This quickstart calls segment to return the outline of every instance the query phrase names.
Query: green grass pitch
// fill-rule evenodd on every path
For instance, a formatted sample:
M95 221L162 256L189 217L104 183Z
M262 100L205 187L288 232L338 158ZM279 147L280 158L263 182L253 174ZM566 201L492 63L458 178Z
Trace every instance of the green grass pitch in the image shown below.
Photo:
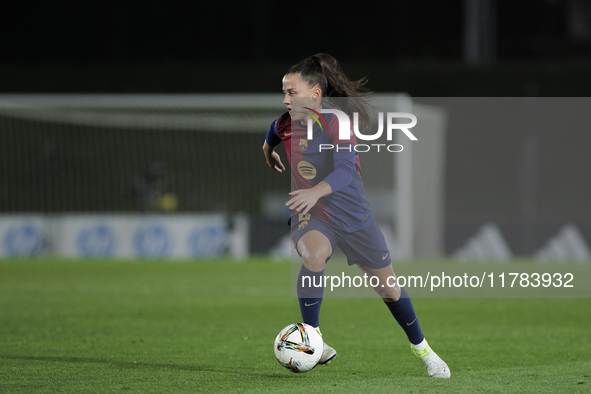
M325 340L340 353L329 366L320 366L306 374L294 374L282 368L274 358L272 344L277 332L286 325L301 320L297 300L290 297L290 265L260 258L238 263L224 260L181 262L143 261L69 261L49 259L0 261L0 393L185 392L257 392L486 393L518 392L522 393L591 392L591 299L415 299L414 303L424 332L431 345L447 362L452 372L451 379L429 379L422 365L412 354L405 336L380 299L325 299L320 323Z

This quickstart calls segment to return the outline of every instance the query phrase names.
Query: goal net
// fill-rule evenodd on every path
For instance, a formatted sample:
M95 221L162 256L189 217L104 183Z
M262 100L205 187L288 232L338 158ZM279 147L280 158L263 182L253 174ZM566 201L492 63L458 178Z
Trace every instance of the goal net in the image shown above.
M223 217L232 232L236 217L249 218L249 225L239 230L248 232L248 241L242 240L242 252L265 253L278 244L280 236L289 234L284 204L290 187L290 178L273 172L267 168L261 149L265 134L271 122L285 111L282 95L268 94L243 95L235 94L205 94L197 95L0 95L0 212L2 216L0 228L4 255L8 254L6 244L19 239L29 254L62 253L63 249L51 244L56 236L27 239L33 230L10 235L9 218L37 220L63 215L90 215L139 215L180 216L192 214L213 214ZM369 199L384 216L384 224L392 229L392 244L396 244L401 257L442 252L442 225L441 221L442 188L443 115L433 112L431 129L437 129L438 140L416 146L408 162L392 157L385 170L392 177L386 187L367 179ZM115 240L96 230L88 238L95 241L99 257ZM420 231L423 235L426 229L437 234L425 245L414 235ZM405 98L396 105L411 105L412 111L430 111L428 108L412 107L412 100ZM284 147L277 149L286 163ZM418 161L429 161L433 164L417 166ZM54 234L59 226L50 226ZM155 256L167 257L163 251ZM202 245L210 238L201 238ZM158 231L151 234L158 239Z

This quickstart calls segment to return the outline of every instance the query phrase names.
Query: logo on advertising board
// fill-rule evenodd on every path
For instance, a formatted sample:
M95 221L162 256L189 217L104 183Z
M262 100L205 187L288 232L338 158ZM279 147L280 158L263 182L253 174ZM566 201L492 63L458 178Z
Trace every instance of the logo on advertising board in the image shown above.
M141 226L136 232L133 239L134 250L139 257L165 257L169 256L172 250L172 238L167 228L160 224L158 224Z
M7 232L3 242L4 249L7 254L11 256L31 256L40 255L43 251L43 233L41 228L32 222L24 222L10 226Z
M88 257L102 257L111 256L114 254L116 247L116 238L113 229L104 223L97 223L97 224L86 226L80 232L76 244L78 251L81 255Z
M202 226L194 228L190 234L188 240L188 245L191 255L197 257L213 257L222 255L229 243L230 237L224 226L220 225L211 225L207 226Z

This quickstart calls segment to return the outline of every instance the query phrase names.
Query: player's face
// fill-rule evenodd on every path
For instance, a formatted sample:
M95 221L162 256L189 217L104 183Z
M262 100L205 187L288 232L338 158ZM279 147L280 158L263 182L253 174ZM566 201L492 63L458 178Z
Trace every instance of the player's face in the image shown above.
M307 82L302 80L299 74L286 74L283 79L283 91L285 95L283 103L286 105L293 121L303 121L308 116L303 112L310 112L302 108L307 107L316 109L321 106L321 91L318 85L314 86L310 86ZM294 98L299 98L296 100L291 100Z

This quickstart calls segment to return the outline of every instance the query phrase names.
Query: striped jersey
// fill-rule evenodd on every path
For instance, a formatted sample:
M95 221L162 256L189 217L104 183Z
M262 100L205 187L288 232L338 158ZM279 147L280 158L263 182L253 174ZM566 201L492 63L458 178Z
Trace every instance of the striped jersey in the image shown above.
M339 140L339 128L337 116L330 114L322 114L325 121L314 123L312 139L307 139L307 127L297 122L292 122L290 114L286 112L272 123L267 132L266 141L269 146L276 146L283 141L286 148L288 160L292 170L292 189L297 190L311 188L323 180L331 186L332 193L319 199L309 213L349 233L363 229L370 225L374 219L363 185L359 158L354 149L356 138L352 131L347 140Z

